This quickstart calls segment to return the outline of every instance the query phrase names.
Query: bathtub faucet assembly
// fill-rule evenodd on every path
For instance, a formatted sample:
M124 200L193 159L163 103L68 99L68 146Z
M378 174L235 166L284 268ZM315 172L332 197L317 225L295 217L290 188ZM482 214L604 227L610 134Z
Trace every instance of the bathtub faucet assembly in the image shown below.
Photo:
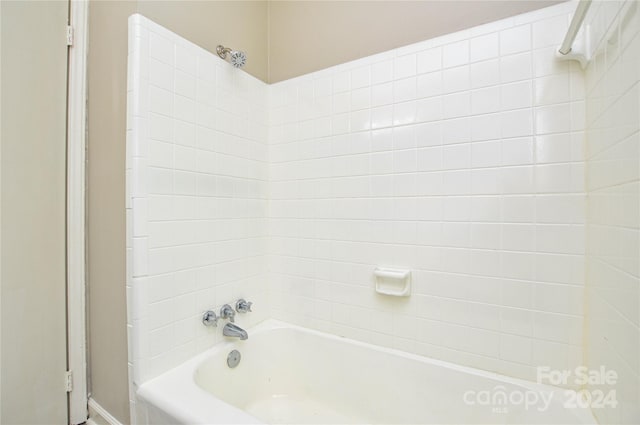
M216 327L218 319L227 319L231 322L225 325L223 329L223 336L238 338L245 341L248 337L248 333L240 327L234 324L236 312L245 314L252 311L251 309L252 303L240 298L235 305L235 310L228 304L223 305L220 310L219 316L212 310L207 310L202 317L202 323L206 326Z
M226 324L222 330L222 335L243 340L249 338L249 334L239 326L235 324L236 311L239 313L247 313L251 312L251 306L253 303L248 301L241 297L236 303L236 308L235 310L228 304L223 305L220 309L220 316L216 315L215 311L211 310L206 310L202 316L202 325L209 326L217 327L219 319L229 319L229 323Z

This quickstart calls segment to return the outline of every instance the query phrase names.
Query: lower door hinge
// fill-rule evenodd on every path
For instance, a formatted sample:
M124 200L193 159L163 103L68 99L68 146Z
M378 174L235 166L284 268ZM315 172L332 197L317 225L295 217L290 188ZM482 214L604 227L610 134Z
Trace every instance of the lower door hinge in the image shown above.
M72 26L71 25L67 25L66 32L66 40L67 46L71 46L73 45L74 37L74 30Z
M66 392L72 392L73 388L73 375L72 371L66 371L65 374L65 384Z

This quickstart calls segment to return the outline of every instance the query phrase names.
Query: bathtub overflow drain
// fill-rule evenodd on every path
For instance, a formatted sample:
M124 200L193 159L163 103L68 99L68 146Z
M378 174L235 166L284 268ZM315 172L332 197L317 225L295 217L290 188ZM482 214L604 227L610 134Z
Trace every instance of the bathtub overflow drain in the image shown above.
M241 359L241 355L239 351L237 350L233 350L228 354L227 359L227 363L228 367L233 368L234 368L239 364Z

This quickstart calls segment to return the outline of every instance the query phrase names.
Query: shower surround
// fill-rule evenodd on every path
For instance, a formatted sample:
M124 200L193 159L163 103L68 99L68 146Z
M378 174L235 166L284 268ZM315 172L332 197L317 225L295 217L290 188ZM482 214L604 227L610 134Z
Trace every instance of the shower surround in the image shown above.
M639 62L626 46L638 46L639 14L634 6L618 56L606 55L584 72L576 61L559 61L554 55L571 19L574 1L443 36L268 86L138 14L130 17L127 181L129 349L132 408L137 387L221 341L221 329L204 328L200 322L202 311L244 298L254 302L254 313L235 316L242 328L272 318L369 343L534 381L537 366L571 370L589 359L605 359L631 375L627 400L637 399L638 365L627 358L619 362L620 340L585 345L585 281L587 234L587 190L603 195L589 201L589 215L604 225L589 224L589 242L605 237L609 248L620 226L626 227L628 239L637 241L638 222L610 213L604 214L600 203L615 199L618 189L638 194L638 74L629 73L626 109L636 120L624 143L626 158L637 158L620 181L607 180L584 159L603 157L599 163L616 169L616 162L608 161L604 142L585 143L585 127L598 130L584 119L611 122L601 100L605 82L619 74L605 72L601 63ZM625 330L615 333L629 337L638 350L638 257L625 262L627 304L619 308L606 288L596 291L591 303L601 315L612 302ZM412 296L392 299L375 293L373 271L377 265L412 269ZM596 284L619 270L607 254L594 248ZM593 328L593 320L586 328L590 335L607 335L607 324ZM631 255L639 248L629 242Z

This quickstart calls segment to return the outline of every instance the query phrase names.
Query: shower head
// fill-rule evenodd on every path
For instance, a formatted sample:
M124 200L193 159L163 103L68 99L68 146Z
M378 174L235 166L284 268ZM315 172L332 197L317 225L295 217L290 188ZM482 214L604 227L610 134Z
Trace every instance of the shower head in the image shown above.
M245 52L239 51L231 51L230 61L233 66L237 68L242 68L246 63L246 56Z
M219 44L216 49L217 54L223 59L227 60L227 55L230 56L229 60L232 65L236 68L242 68L246 63L247 58L245 52L233 50L229 48L225 47Z

